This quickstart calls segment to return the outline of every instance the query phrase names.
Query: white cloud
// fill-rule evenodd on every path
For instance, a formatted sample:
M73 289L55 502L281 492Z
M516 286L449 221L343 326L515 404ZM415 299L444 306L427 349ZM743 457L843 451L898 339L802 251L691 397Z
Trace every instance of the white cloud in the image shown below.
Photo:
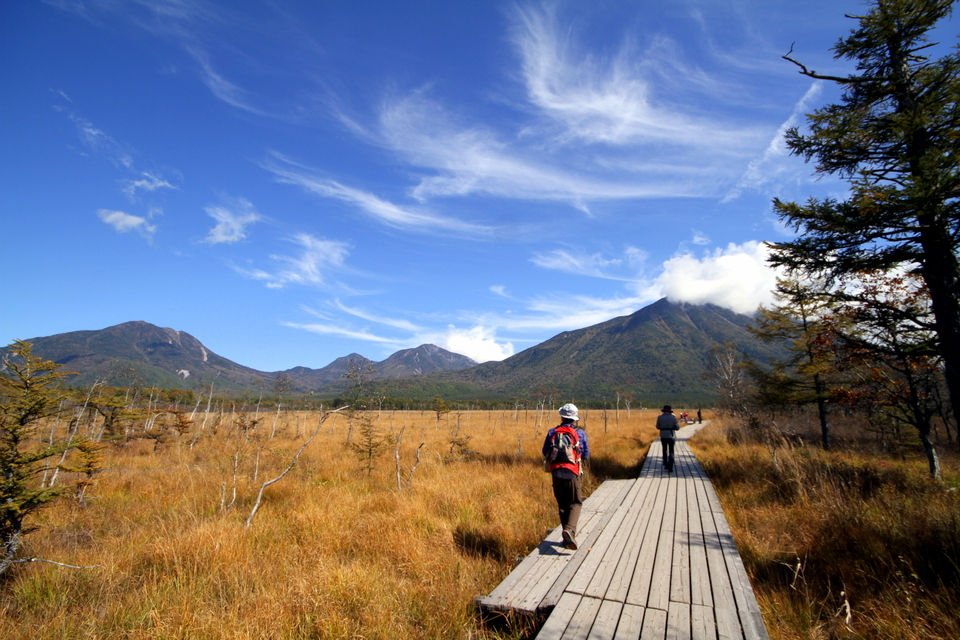
M199 76L201 80L213 94L217 98L229 105L256 115L268 115L265 111L255 106L249 92L228 80L215 70L208 54L204 49L194 45L188 45L183 48L192 56L199 66Z
M336 181L314 175L302 168L294 169L292 164L278 156L276 157L285 161L288 166L281 166L275 163L266 163L263 167L275 174L279 182L299 186L307 191L323 197L337 199L355 206L380 222L392 227L416 231L438 231L460 233L470 235L488 235L494 230L490 227L464 222L456 219L436 215L413 208L400 206L364 191L346 186Z
M126 169L133 169L133 155L126 145L119 143L108 134L88 120L69 109L61 107L54 107L55 111L63 112L76 128L77 134L83 144L89 152L96 156L104 157L111 162Z
M793 111L787 120L782 123L761 156L751 161L734 188L722 200L727 202L736 198L745 190L760 190L772 184L781 185L785 182L784 175L789 172L795 172L797 181L810 174L810 169L797 158L791 159L784 137L787 130L797 125L812 104L821 94L822 84L818 81L812 84L804 95L796 104Z
M643 143L677 145L727 154L741 150L745 142L755 140L759 130L752 127L720 122L692 115L685 107L691 94L717 94L725 91L699 69L684 67L678 47L664 37L652 39L646 51L639 51L627 40L613 56L605 57L579 52L573 29L559 23L554 8L527 7L516 8L513 41L520 55L529 100L551 118L562 125L570 137L593 143L616 145ZM661 90L669 85L669 92Z
M328 272L340 270L349 254L349 248L346 243L318 238L306 233L300 233L289 240L302 248L297 255L271 255L270 258L280 263L285 267L272 272L260 269L247 269L236 267L237 271L251 278L265 282L268 288L282 288L290 284L296 284L320 286L328 286Z
M177 189L177 187L172 184L167 180L159 176L152 172L143 172L138 180L128 180L122 190L126 194L132 198L135 197L137 190L142 190L148 192L152 192L162 188Z
M357 331L349 329L339 325L332 325L313 323L304 323L282 322L284 326L300 329L323 335L336 335L352 339L356 339L379 343L383 343L392 344L397 342L394 339L383 337L364 331Z
M612 267L619 267L623 262L619 259L607 259L599 254L585 255L561 249L556 249L549 252L535 255L531 260L535 265L548 269L557 270L573 274L619 280L625 279L610 275L604 271Z
M394 328L412 332L422 331L421 328L408 321L399 318L378 316L357 308L349 307L345 305L338 299L333 302L336 308L348 314L361 319L373 322Z
M442 106L427 98L422 91L385 104L381 114L381 132L385 143L415 165L436 173L422 177L411 194L420 201L439 196L462 197L475 194L526 200L561 201L586 212L588 201L674 196L697 197L714 191L717 170L712 167L706 177L688 163L673 167L664 157L645 157L627 162L611 157L597 159L592 154L580 155L575 166L571 166L569 152L553 153L543 147L555 145L556 140L524 136L512 141L509 136L492 132L485 127L465 125L455 121Z
M102 209L97 211L98 217L105 223L111 226L119 233L126 233L131 231L135 231L146 239L151 240L156 230L156 226L150 224L147 218L126 213L121 211Z
M441 347L452 352L467 356L478 362L497 361L504 359L514 354L514 346L510 341L498 342L493 330L479 325L466 329L459 329L449 324L447 333L439 341Z
M676 256L665 262L663 273L655 280L663 295L673 301L697 304L712 303L732 310L739 313L752 314L760 304L772 302L772 292L775 288L777 272L765 262L769 252L766 243L750 241L741 245L731 244L725 249L719 249L709 253L701 260L689 253Z
M246 238L246 227L260 220L260 216L250 202L243 197L229 203L205 207L204 211L218 222L210 231L204 242L211 244L234 243Z

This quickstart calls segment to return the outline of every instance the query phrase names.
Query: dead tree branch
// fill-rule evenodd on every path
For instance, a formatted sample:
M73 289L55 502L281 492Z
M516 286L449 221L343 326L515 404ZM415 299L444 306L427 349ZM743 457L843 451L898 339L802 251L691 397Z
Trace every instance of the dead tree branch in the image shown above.
M289 465L276 477L263 483L260 488L254 505L246 521L246 525L248 528L261 505L264 492L266 488L282 479L296 464L300 456L306 448L318 434L327 418L331 415L340 412L348 407L340 407L340 408L324 413L320 418L314 431L303 444L294 456Z

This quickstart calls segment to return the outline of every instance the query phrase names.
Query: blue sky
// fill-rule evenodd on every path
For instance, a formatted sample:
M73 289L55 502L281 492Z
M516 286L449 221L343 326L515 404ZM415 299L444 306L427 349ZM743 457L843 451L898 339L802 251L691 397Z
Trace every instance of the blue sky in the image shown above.
M833 60L828 48L856 24L843 14L859 12L860 1L724 0L518 2L380 1L22 0L0 7L1 202L4 236L0 340L24 339L139 320L188 332L223 357L265 371L322 366L353 351L377 361L398 350L430 342L481 361L501 359L563 332L631 313L662 297L749 312L768 298L774 275L765 265L763 242L787 238L771 210L770 199L843 194L842 182L812 177L811 167L785 153L780 134L814 108L837 98L836 89L806 79L779 56L789 51L821 73L848 73L850 64Z

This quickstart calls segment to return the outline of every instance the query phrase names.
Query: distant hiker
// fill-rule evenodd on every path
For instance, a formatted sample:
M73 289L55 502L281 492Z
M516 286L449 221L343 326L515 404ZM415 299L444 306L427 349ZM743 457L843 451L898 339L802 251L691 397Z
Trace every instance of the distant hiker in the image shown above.
M697 422L698 424L702 424L702 413L700 409L698 409L697 412Z
M672 412L672 407L666 404L662 409L661 415L657 417L656 427L659 431L663 454L663 466L668 472L672 472L674 464L675 432L680 429L677 419Z
M589 459L589 448L586 432L577 426L578 417L578 408L572 404L565 404L559 411L562 423L547 433L542 450L544 458L545 469L551 473L553 490L558 506L564 548L577 550L576 533L582 505L582 492L581 475L583 471L582 460Z

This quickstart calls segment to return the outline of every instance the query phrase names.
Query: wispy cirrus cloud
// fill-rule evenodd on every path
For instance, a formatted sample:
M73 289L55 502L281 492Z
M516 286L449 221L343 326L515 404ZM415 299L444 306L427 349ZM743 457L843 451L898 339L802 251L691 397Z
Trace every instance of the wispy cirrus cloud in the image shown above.
M262 219L250 201L244 198L239 198L216 205L205 206L205 212L217 222L202 242L210 244L230 244L238 242L246 238L246 230L248 226Z
M606 56L585 52L578 44L575 30L558 19L555 5L517 5L513 13L512 41L520 57L522 75L530 102L563 128L567 138L608 145L652 145L678 153L681 148L731 156L739 155L762 135L762 130L749 124L721 120L695 113L688 107L694 94L701 98L705 95L725 96L729 90L704 71L684 63L682 54L673 42L661 36L652 38L644 50L640 52L630 39L625 38L616 51Z
M64 114L75 127L79 139L87 152L94 156L104 158L115 165L132 171L134 163L132 150L128 146L117 141L111 136L92 122L75 111L61 106L53 106L54 110Z
M290 238L290 242L299 247L299 252L293 255L274 254L269 257L281 265L278 269L271 270L234 267L239 273L253 279L264 282L268 288L280 289L292 284L325 287L332 287L330 275L343 269L345 261L349 254L349 244L342 242L318 238L306 233L300 233Z
M607 297L559 293L540 295L525 299L510 298L523 308L505 313L466 314L449 323L444 330L434 329L400 318L372 312L335 301L323 312L306 309L321 322L284 324L317 333L358 339L393 348L409 348L425 343L432 343L480 362L503 359L515 353L517 343L542 341L543 331L568 331L599 324L615 317L626 316L663 297L679 302L698 304L711 303L745 314L753 313L760 303L767 302L777 274L766 264L767 248L762 242L751 241L740 245L734 244L698 255L687 252L677 254L662 264L656 277L646 277L640 274L632 279L625 278L624 294ZM628 246L623 258L609 259L591 256L577 272L581 275L610 279L608 275L590 266L591 259L599 265L613 264L636 267L642 265L646 257ZM356 318L378 326L379 330L354 325ZM505 288L495 285L489 288L492 294L505 297Z
M579 253L564 249L555 249L548 252L535 254L531 262L543 268L574 274L616 280L627 280L627 278L610 274L609 269L622 267L624 260L617 258L607 258L598 253L590 254Z
M138 0L134 2L112 2L97 0L45 0L50 4L63 10L77 14L98 25L112 18L142 30L162 40L171 42L190 57L195 64L194 71L199 79L216 98L233 107L258 115L269 115L266 110L257 104L257 97L234 81L229 80L213 61L213 52L224 45L226 34L243 29L255 29L257 24L231 12L228 7L203 0ZM234 60L238 57L234 51L229 59Z
M761 155L750 162L742 175L735 185L726 195L722 201L726 202L736 199L746 190L762 190L774 185L782 185L785 181L784 177L789 171L794 173L794 179L786 182L797 182L808 177L810 172L809 168L796 158L791 159L784 137L787 130L798 125L810 109L812 103L818 98L822 91L822 82L814 81L804 95L795 105L793 111L786 121L781 124Z
M208 52L197 44L188 44L183 47L186 52L191 55L197 64L199 78L215 97L229 105L256 115L270 115L267 111L257 105L253 95L247 90L229 80L215 68Z
M263 164L264 168L274 174L279 182L298 186L309 192L321 197L335 199L353 205L379 222L391 227L410 231L452 233L469 236L488 236L494 231L493 227L462 221L454 218L437 215L417 207L401 206L365 191L348 186L336 181L319 175L280 156L275 155L274 159Z
M550 5L526 4L514 8L510 36L519 58L518 74L525 92L524 98L503 97L499 118L475 123L463 109L448 108L430 84L407 93L388 96L382 101L375 127L362 129L365 141L373 136L419 172L410 194L422 202L435 198L482 196L520 200L561 201L588 213L593 202L671 197L719 197L726 193L770 135L771 127L737 117L738 110L695 110L691 104L717 103L736 104L744 98L700 68L686 63L676 43L654 36L642 52L627 37L614 53L603 56L577 45L575 24L562 22Z
M338 324L308 323L300 323L284 321L281 324L288 327L300 329L313 333L324 335L332 335L382 344L397 344L395 339L377 335L367 331L350 329Z
M170 181L151 171L146 171L141 173L139 178L126 181L124 186L121 190L131 198L135 198L138 191L142 191L151 193L160 189L178 189Z
M71 108L57 105L52 108L61 113L74 125L78 137L84 149L83 153L109 162L119 169L136 176L122 180L121 192L134 200L138 192L152 193L161 189L179 189L157 169L141 170L136 167L134 149L129 145L117 140L103 129ZM64 93L58 92L66 100L71 101Z
M121 181L123 185L120 190L133 202L137 201L138 192L152 193L161 189L177 189L177 187L155 170L141 171L136 168L133 149L115 138L73 109L61 106L54 106L54 110L63 114L75 127L79 139L83 147L83 154L107 161L123 173L134 174L136 178L127 178ZM146 216L140 216L122 211L103 209L98 210L97 214L100 219L120 233L134 231L151 242L157 230L157 226L149 221L161 212L160 207L150 206ZM56 93L70 102L70 98L61 92Z
M351 316L393 328L411 332L418 332L423 330L423 328L407 320L396 317L381 316L355 307L350 307L344 304L339 299L337 299L332 302L337 309L350 315Z
M601 201L675 196L698 197L715 191L714 178L695 171L686 174L663 158L598 157L593 152L584 154L572 163L569 150L550 149L551 140L495 131L486 126L457 122L439 102L428 97L425 91L417 91L385 103L380 113L379 132L385 145L399 154L407 162L425 172L410 193L420 201L441 197L463 197L480 195L519 200L561 201L588 213L590 201Z

